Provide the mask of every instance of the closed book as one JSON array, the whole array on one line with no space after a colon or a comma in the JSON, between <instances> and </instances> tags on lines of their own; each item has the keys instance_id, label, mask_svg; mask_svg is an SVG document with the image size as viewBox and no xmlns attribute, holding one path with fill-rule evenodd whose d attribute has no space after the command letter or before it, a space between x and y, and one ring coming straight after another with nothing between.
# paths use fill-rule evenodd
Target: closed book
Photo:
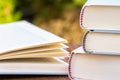
<instances>
[{"instance_id":1,"label":"closed book","mask_svg":"<svg viewBox=\"0 0 120 80\"><path fill-rule=\"evenodd\" d=\"M86 54L86 51L85 53L82 47L80 47L78 48L72 52L71 56L69 60L69 69L68 67L69 74L69 78L72 80L120 80L120 75L119 77L120 71L120 63L119 65L120 60L120 56L112 55L95 54Z\"/></svg>"},{"instance_id":2,"label":"closed book","mask_svg":"<svg viewBox=\"0 0 120 80\"><path fill-rule=\"evenodd\" d=\"M86 4L84 5L81 11L80 18L80 23L82 27L89 29L106 29L114 30L118 29L116 30L120 29L119 24L120 26L120 19L119 21L120 15L120 1L118 0L87 0Z\"/></svg>"},{"instance_id":3,"label":"closed book","mask_svg":"<svg viewBox=\"0 0 120 80\"><path fill-rule=\"evenodd\" d=\"M96 30L98 31L95 30L91 30L93 31L87 31L84 37L83 38L83 47L84 51L88 53L99 54L105 54L116 55L120 55L120 49L119 45L120 47L120 41L119 43L120 39L120 32L116 30L117 31L114 31L110 30L112 31L107 30L109 31L104 30L100 31Z\"/></svg>"}]
</instances>

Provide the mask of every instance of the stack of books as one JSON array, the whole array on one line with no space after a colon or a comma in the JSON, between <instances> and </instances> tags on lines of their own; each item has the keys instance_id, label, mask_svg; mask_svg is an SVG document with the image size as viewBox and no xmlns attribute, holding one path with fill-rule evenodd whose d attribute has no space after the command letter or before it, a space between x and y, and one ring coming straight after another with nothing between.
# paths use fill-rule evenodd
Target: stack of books
<instances>
[{"instance_id":1,"label":"stack of books","mask_svg":"<svg viewBox=\"0 0 120 80\"><path fill-rule=\"evenodd\" d=\"M118 0L88 0L81 10L80 18L80 22L81 26L88 30L87 31L84 36L83 38L83 42L82 46L72 52L69 62L69 76L71 80L82 80L80 79L89 80L120 80L120 75L119 77L120 71L120 19L120 1Z\"/></svg>"}]
</instances>

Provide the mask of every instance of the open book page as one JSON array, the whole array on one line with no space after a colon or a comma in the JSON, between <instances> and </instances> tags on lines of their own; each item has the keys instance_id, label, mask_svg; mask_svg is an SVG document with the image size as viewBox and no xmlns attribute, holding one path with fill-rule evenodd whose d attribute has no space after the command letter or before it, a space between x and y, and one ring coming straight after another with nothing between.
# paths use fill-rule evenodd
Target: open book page
<instances>
[{"instance_id":1,"label":"open book page","mask_svg":"<svg viewBox=\"0 0 120 80\"><path fill-rule=\"evenodd\" d=\"M67 75L67 64L66 64L63 62L55 58L22 58L20 59L14 59L0 60L0 74L34 74L49 75Z\"/></svg>"},{"instance_id":2,"label":"open book page","mask_svg":"<svg viewBox=\"0 0 120 80\"><path fill-rule=\"evenodd\" d=\"M5 59L19 58L35 58L48 57L68 57L69 56L67 51L63 49L57 49L55 50L51 50L36 52L28 53L20 54L14 53L10 54L0 55L0 60Z\"/></svg>"},{"instance_id":3,"label":"open book page","mask_svg":"<svg viewBox=\"0 0 120 80\"><path fill-rule=\"evenodd\" d=\"M65 50L61 48L67 48L69 47L63 44L53 44L51 45L37 47L26 49L18 50L9 52L2 54L0 54L0 60L2 59L6 59L10 58L8 59L13 58L21 58L19 57L23 58L38 57L63 57L68 56L68 52Z\"/></svg>"},{"instance_id":4,"label":"open book page","mask_svg":"<svg viewBox=\"0 0 120 80\"><path fill-rule=\"evenodd\" d=\"M0 53L3 53L16 50L35 47L46 45L57 43L63 43L68 42L62 38L59 37L55 35L40 28L36 27L36 26L25 21L18 21L20 22L16 22L5 24L0 25L0 45L1 43L0 48Z\"/></svg>"}]
</instances>

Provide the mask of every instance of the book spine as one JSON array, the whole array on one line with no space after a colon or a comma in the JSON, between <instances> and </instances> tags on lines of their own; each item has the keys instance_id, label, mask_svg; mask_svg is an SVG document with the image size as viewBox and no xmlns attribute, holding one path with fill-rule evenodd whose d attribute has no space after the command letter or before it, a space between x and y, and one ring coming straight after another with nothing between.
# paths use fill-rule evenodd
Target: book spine
<instances>
[{"instance_id":1,"label":"book spine","mask_svg":"<svg viewBox=\"0 0 120 80\"><path fill-rule=\"evenodd\" d=\"M87 7L91 4L91 0L87 0L87 1L83 6L80 13L80 21L79 19L80 23L80 26L83 28L85 28L83 22L84 12Z\"/></svg>"},{"instance_id":2,"label":"book spine","mask_svg":"<svg viewBox=\"0 0 120 80\"><path fill-rule=\"evenodd\" d=\"M74 57L75 53L73 52L71 52L71 55L68 62L69 66L68 64L68 76L70 80L80 80L82 78L74 77L72 74L72 66L71 68L72 64L73 55Z\"/></svg>"},{"instance_id":3,"label":"book spine","mask_svg":"<svg viewBox=\"0 0 120 80\"><path fill-rule=\"evenodd\" d=\"M83 21L84 13L84 12L87 6L85 5L84 5L81 10L80 15L80 25L83 29L84 27Z\"/></svg>"},{"instance_id":4,"label":"book spine","mask_svg":"<svg viewBox=\"0 0 120 80\"><path fill-rule=\"evenodd\" d=\"M68 77L71 79L69 80L73 80L71 69L71 61L74 53L72 51L68 61Z\"/></svg>"},{"instance_id":5,"label":"book spine","mask_svg":"<svg viewBox=\"0 0 120 80\"><path fill-rule=\"evenodd\" d=\"M77 53L73 51L72 53L71 51L71 56L69 57L68 66L68 76L70 80L88 80L90 79L85 79L78 77L73 76L72 73L73 75L72 68L73 70L72 65L72 61L75 54L77 54ZM76 66L78 65L73 65ZM78 62L78 64L79 64L79 63Z\"/></svg>"},{"instance_id":6,"label":"book spine","mask_svg":"<svg viewBox=\"0 0 120 80\"><path fill-rule=\"evenodd\" d=\"M82 42L83 49L86 53L90 53L90 52L86 50L86 38L87 34L91 31L87 30L89 31L86 31L83 37Z\"/></svg>"}]
</instances>

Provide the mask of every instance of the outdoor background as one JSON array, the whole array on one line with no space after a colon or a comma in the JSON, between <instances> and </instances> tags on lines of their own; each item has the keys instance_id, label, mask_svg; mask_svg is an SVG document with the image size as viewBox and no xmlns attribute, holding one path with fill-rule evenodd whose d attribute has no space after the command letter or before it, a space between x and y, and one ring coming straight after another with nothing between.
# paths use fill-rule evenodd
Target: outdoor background
<instances>
[{"instance_id":1,"label":"outdoor background","mask_svg":"<svg viewBox=\"0 0 120 80\"><path fill-rule=\"evenodd\" d=\"M82 5L87 1L85 0L0 0L0 24L11 22L22 20L26 20L33 23L34 24L41 27L42 28L53 33L62 37L68 40L69 44L72 45L76 46L77 45L81 45L82 37L84 32L85 31L81 29L79 24L79 16Z\"/></svg>"}]
</instances>

